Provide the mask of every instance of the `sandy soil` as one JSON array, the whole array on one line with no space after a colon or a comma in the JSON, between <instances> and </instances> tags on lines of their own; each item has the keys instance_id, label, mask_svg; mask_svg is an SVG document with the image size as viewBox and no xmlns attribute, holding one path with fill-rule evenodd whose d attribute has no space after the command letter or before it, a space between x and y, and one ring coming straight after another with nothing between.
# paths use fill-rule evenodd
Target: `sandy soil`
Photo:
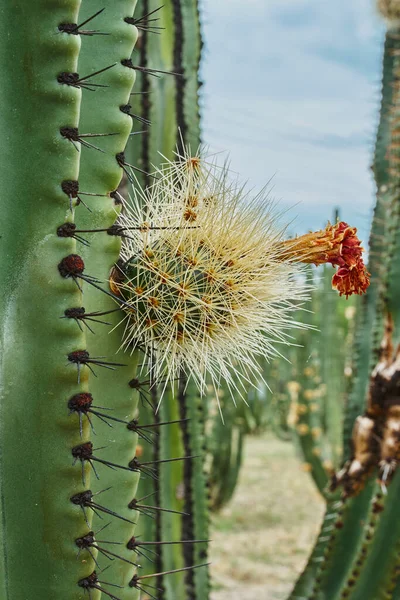
<instances>
[{"instance_id":1,"label":"sandy soil","mask_svg":"<svg viewBox=\"0 0 400 600\"><path fill-rule=\"evenodd\" d=\"M295 581L305 564L323 514L324 504L316 490L309 475L303 471L292 444L280 441L268 434L261 437L251 437L247 439L245 455L239 484L232 502L213 519L211 552L213 583L212 600L285 600Z\"/></svg>"}]
</instances>

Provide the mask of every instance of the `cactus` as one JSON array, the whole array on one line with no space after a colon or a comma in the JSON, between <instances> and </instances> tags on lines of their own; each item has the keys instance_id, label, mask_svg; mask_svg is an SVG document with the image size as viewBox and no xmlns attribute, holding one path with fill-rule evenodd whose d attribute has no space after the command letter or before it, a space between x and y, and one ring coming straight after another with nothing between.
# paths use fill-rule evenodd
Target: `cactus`
<instances>
[{"instance_id":1,"label":"cactus","mask_svg":"<svg viewBox=\"0 0 400 600\"><path fill-rule=\"evenodd\" d=\"M192 460L185 461L184 481L185 499L184 509L186 513L183 518L182 529L182 539L200 541L192 544L188 543L183 546L185 566L204 564L208 556L209 506L209 489L208 473L205 466L207 448L205 433L205 419L206 407L204 401L191 378L187 383L184 378L180 384L179 404L180 404L183 429L183 438L186 456L197 457ZM210 586L210 577L208 569L204 568L186 572L187 600L200 600L208 597Z\"/></svg>"},{"instance_id":2,"label":"cactus","mask_svg":"<svg viewBox=\"0 0 400 600\"><path fill-rule=\"evenodd\" d=\"M334 469L339 467L342 451L342 429L346 383L345 370L348 365L351 337L349 317L352 320L353 304L337 296L330 288L330 280L332 276L332 269L326 265L322 270L322 276L313 293L311 308L312 314L306 314L301 318L315 328L298 332L296 340L299 345L292 357L294 372L293 377L295 381L287 383L293 394L294 403L292 409L294 425L301 452L305 462L304 468L310 471L320 492L326 496L328 480ZM315 276L310 272L311 279Z\"/></svg>"},{"instance_id":3,"label":"cactus","mask_svg":"<svg viewBox=\"0 0 400 600\"><path fill-rule=\"evenodd\" d=\"M267 429L269 420L269 409L270 397L266 387L262 386L261 381L257 387L249 387L246 398L246 404L238 398L239 408L244 420L244 430L246 434L258 434Z\"/></svg>"},{"instance_id":4,"label":"cactus","mask_svg":"<svg viewBox=\"0 0 400 600\"><path fill-rule=\"evenodd\" d=\"M398 392L395 386L398 375L394 342L399 342L398 278L399 238L398 165L398 118L400 102L398 82L400 73L398 21L392 19L397 18L400 5L396 2L385 1L378 3L385 17L391 19L384 50L382 100L374 162L374 171L377 188L377 199L370 239L371 249L370 258L371 286L359 309L356 324L356 379L350 396L345 423L345 465L333 480L333 487L342 486L342 497L335 506L336 512L330 506L331 520L330 532L320 539L305 571L298 581L291 597L324 600L373 598L378 600L397 598L399 593L398 573L399 565L398 553L400 540L396 516L400 481L396 470L398 458ZM313 561L319 543L319 562ZM348 444L352 421L352 443Z\"/></svg>"},{"instance_id":5,"label":"cactus","mask_svg":"<svg viewBox=\"0 0 400 600\"><path fill-rule=\"evenodd\" d=\"M368 293L358 301L355 333L354 380L348 400L344 423L344 445L345 459L349 458L349 443L351 436L351 431L355 418L363 410L368 382L368 376L377 360L380 337L382 330L382 318L379 325L377 316L383 313L382 292L382 282L385 276L386 261L382 259L385 254L388 222L387 215L391 200L389 166L387 154L387 150L390 140L390 112L393 102L393 73L395 54L399 47L397 37L389 31L385 39L383 60L382 97L379 122L374 156L373 167L377 195L369 243L369 269L371 273L371 281Z\"/></svg>"},{"instance_id":6,"label":"cactus","mask_svg":"<svg viewBox=\"0 0 400 600\"><path fill-rule=\"evenodd\" d=\"M1 160L2 182L16 193L12 206L2 201L2 288L1 365L2 447L1 451L2 529L1 597L8 598L61 598L83 600L89 592L93 600L100 597L100 591L112 598L111 588L96 575L96 544L89 533L94 503L114 517L109 540L127 541L134 531L134 513L126 508L125 498L130 498L138 475L133 471L120 478L114 472L113 483L120 487L119 501L108 507L106 491L103 499L91 495L104 488L106 468L100 461L124 464L134 455L134 436L121 424L120 440L130 437L127 451L92 451L93 435L89 422L96 422L97 444L101 445L101 427L93 404L105 405L106 386L111 394L115 376L97 388L89 383L89 369L100 372L102 367L114 369L115 359L96 358L104 352L99 339L89 347L89 311L103 312L110 304L98 289L108 277L108 270L119 254L118 239L99 234L84 254L79 229L110 227L116 217L110 192L116 190L123 172L114 155L123 149L130 131L130 119L119 112L119 105L129 97L135 74L119 62L132 54L137 30L123 21L123 17L132 17L135 1L123 1L100 12L94 2L63 1L43 0L37 3L22 2L1 6L4 47L1 64L5 96L1 129L12 160ZM120 552L130 563L117 560L106 581L122 587L118 598L135 597L133 554L126 549ZM120 406L114 409L127 417L123 403L133 406L125 387ZM96 288L96 302L92 302L91 290ZM85 214L84 203L92 210ZM101 483L93 481L97 472ZM86 315L81 311L84 298ZM123 534L118 524L124 522Z\"/></svg>"},{"instance_id":7,"label":"cactus","mask_svg":"<svg viewBox=\"0 0 400 600\"><path fill-rule=\"evenodd\" d=\"M245 423L238 406L233 403L229 387L221 381L221 385L217 392L217 397L209 396L209 406L210 421L208 425L209 432L208 436L210 457L209 476L211 505L212 511L218 511L229 502L232 497L236 487L240 470L242 463L245 432ZM237 402L243 402L243 398L238 398ZM224 416L222 421L221 414Z\"/></svg>"},{"instance_id":8,"label":"cactus","mask_svg":"<svg viewBox=\"0 0 400 600\"><path fill-rule=\"evenodd\" d=\"M318 309L320 335L319 340L318 354L320 365L321 384L323 388L323 413L322 420L330 450L330 458L334 468L338 468L342 459L343 443L342 437L346 384L345 369L349 362L350 346L352 339L349 329L355 308L352 299L345 300L334 294L330 288L330 280L332 276L332 269L325 265L322 271L322 282ZM322 340L330 340L329 344L324 344Z\"/></svg>"}]
</instances>

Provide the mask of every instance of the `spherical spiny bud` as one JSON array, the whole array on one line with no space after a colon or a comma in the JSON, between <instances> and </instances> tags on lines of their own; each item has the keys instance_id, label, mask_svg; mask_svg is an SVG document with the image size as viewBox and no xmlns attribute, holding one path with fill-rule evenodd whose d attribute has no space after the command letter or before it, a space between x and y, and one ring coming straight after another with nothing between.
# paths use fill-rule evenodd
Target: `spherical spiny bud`
<instances>
[{"instance_id":1,"label":"spherical spiny bud","mask_svg":"<svg viewBox=\"0 0 400 600\"><path fill-rule=\"evenodd\" d=\"M274 357L280 354L279 345L290 343L290 329L300 325L292 319L292 312L308 297L308 286L301 274L301 266L292 260L285 260L282 248L283 228L279 227L270 202L261 193L252 199L237 181L229 179L229 170L207 160L200 154L194 158L187 154L161 168L154 184L147 191L133 189L133 199L119 219L119 224L130 232L124 240L121 255L122 266L116 279L111 275L110 287L127 303L121 307L126 313L123 347L131 351L138 344L156 355L154 376L162 375L173 380L182 369L196 380L200 388L204 390L206 373L217 383L221 377L232 383L232 373L241 372L246 380L260 372L258 356Z\"/></svg>"}]
</instances>

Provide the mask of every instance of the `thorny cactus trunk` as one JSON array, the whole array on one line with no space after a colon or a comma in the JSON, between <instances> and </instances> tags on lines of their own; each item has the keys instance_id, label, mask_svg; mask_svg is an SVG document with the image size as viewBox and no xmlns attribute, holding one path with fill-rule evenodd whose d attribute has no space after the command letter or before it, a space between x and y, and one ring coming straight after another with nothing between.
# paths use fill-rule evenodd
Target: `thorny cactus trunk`
<instances>
[{"instance_id":1,"label":"thorny cactus trunk","mask_svg":"<svg viewBox=\"0 0 400 600\"><path fill-rule=\"evenodd\" d=\"M392 19L386 36L383 65L382 100L374 162L374 172L377 188L377 199L371 231L370 252L371 287L362 301L357 318L355 380L349 400L345 422L345 450L347 461L334 479L332 489L336 495L329 503L320 534L307 567L297 583L290 600L397 600L400 596L400 528L397 516L400 482L397 466L400 459L399 438L400 399L399 390L399 355L400 327L399 296L399 181L400 31L399 27L400 5L397 1L381 0L378 4L387 18ZM337 486L342 490L339 498Z\"/></svg>"},{"instance_id":2,"label":"thorny cactus trunk","mask_svg":"<svg viewBox=\"0 0 400 600\"><path fill-rule=\"evenodd\" d=\"M86 249L77 230L107 228L115 222L114 195L123 174L123 165L115 156L124 150L131 128L131 118L119 109L128 102L135 76L134 70L124 63L131 55L137 36L136 27L123 19L132 18L135 2L127 0L107 4L103 12L94 1L64 0L43 0L33 3L21 0L11 3L4 1L0 5L2 96L0 123L3 155L0 164L2 186L0 255L1 265L1 541L0 595L4 600L69 599L100 598L100 590L110 597L117 584L119 599L138 597L139 580L134 579L136 555L125 546L133 534L137 513L127 507L135 492L137 472L126 466L135 454L135 434L119 423L118 443L105 436L94 406L100 405L109 424L108 401L112 398L114 414L128 422L135 412L135 402L127 384L133 371L126 369L124 375L104 377L102 366L113 369L105 355L114 355L113 345L104 346L99 324L88 320L90 311L102 312L116 307L97 288L92 297L91 284L106 288L107 273L119 254L118 238L99 232ZM103 539L121 543L119 555L104 579L96 574L96 544L89 534L94 509L113 522ZM105 484L108 461L124 467L114 471ZM118 487L118 493L104 490L109 484ZM99 378L92 377L89 386L89 371L93 369ZM107 447L103 450L92 450L92 444ZM94 337L88 328L89 323L97 329Z\"/></svg>"}]
</instances>

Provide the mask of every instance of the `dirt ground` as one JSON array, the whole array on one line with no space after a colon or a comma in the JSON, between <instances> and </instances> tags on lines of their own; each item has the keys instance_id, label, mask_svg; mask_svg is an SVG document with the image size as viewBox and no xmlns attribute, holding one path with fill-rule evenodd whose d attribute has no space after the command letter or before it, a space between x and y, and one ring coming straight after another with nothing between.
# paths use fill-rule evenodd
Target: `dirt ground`
<instances>
[{"instance_id":1,"label":"dirt ground","mask_svg":"<svg viewBox=\"0 0 400 600\"><path fill-rule=\"evenodd\" d=\"M309 474L303 471L292 444L278 440L270 434L259 437L247 437L245 455L240 480L233 499L213 520L211 552L213 583L212 600L285 600L295 581L305 564L323 514L324 504L314 487Z\"/></svg>"}]
</instances>

